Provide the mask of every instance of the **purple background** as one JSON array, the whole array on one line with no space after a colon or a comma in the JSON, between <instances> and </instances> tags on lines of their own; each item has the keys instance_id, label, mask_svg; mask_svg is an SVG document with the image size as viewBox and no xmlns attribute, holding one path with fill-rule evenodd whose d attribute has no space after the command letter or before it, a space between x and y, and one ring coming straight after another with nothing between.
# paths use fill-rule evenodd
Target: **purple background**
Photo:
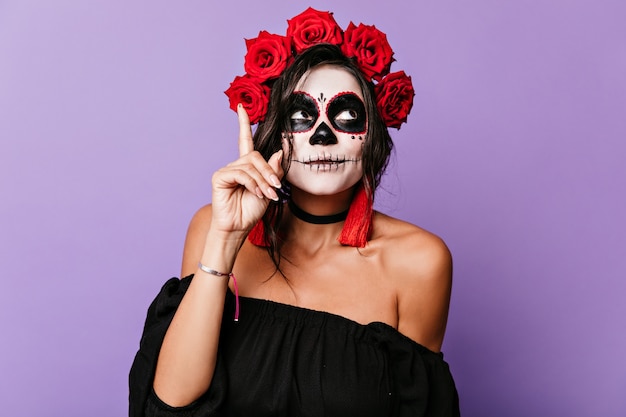
<instances>
[{"instance_id":1,"label":"purple background","mask_svg":"<svg viewBox=\"0 0 626 417\"><path fill-rule=\"evenodd\" d=\"M626 416L625 250L626 246L626 163L626 8L622 1L377 1L315 1L315 8L332 11L343 28L350 21L374 24L386 33L398 59L392 68L412 75L417 94L409 124L392 133L398 147L377 204L379 209L434 231L446 240L455 258L455 281L447 335L443 349L456 377L464 416ZM233 77L243 72L244 37L254 38L261 29L284 34L287 20L306 8L287 1L225 1L217 8L207 1L59 1L0 0L0 321L0 414L10 416L121 416L127 413L127 374L138 344L147 306L167 277L178 275L186 225L196 209L210 200L210 173L236 156L237 123L223 93Z\"/></svg>"}]
</instances>

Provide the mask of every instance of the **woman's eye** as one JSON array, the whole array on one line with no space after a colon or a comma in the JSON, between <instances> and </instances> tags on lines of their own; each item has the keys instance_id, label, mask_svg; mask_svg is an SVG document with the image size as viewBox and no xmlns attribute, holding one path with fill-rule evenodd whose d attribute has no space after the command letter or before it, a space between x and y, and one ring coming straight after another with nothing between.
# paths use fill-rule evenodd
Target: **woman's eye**
<instances>
[{"instance_id":1,"label":"woman's eye","mask_svg":"<svg viewBox=\"0 0 626 417\"><path fill-rule=\"evenodd\" d=\"M350 91L345 93L341 93L332 99L329 103L326 112L328 118L335 129L342 132L351 133L357 133L361 134L366 132L367 128L367 115L364 103L360 97Z\"/></svg>"},{"instance_id":2,"label":"woman's eye","mask_svg":"<svg viewBox=\"0 0 626 417\"><path fill-rule=\"evenodd\" d=\"M340 112L335 116L335 120L338 122L351 122L357 120L358 116L358 114L355 110L351 109L347 109Z\"/></svg>"},{"instance_id":3,"label":"woman's eye","mask_svg":"<svg viewBox=\"0 0 626 417\"><path fill-rule=\"evenodd\" d=\"M292 114L290 119L295 122L302 122L311 121L313 118L307 111L303 110L300 110L296 111Z\"/></svg>"}]
</instances>

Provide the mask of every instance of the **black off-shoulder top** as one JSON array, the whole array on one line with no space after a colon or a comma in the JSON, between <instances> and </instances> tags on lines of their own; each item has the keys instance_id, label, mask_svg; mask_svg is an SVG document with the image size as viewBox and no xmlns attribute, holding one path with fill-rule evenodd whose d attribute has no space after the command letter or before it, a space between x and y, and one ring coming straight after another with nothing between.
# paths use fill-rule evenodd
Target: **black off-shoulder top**
<instances>
[{"instance_id":1,"label":"black off-shoulder top","mask_svg":"<svg viewBox=\"0 0 626 417\"><path fill-rule=\"evenodd\" d=\"M240 297L241 312L238 323L233 321L235 299L231 292L227 292L216 368L211 386L205 394L193 403L184 407L170 407L155 396L152 386L158 354L166 331L181 300L191 281L191 276L181 280L174 278L167 281L149 308L141 342L130 372L130 417L140 417L286 416L330 417L335 416L398 416L402 417L433 416L459 416L459 406L457 393L452 376L442 354L433 352L409 339L387 324L377 322L363 325L337 315L253 298Z\"/></svg>"}]
</instances>

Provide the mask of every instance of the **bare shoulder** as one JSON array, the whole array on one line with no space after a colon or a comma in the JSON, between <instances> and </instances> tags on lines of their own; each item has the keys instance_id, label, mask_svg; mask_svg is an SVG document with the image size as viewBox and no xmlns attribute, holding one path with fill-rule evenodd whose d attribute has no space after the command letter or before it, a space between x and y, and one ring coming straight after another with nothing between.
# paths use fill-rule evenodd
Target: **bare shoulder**
<instances>
[{"instance_id":1,"label":"bare shoulder","mask_svg":"<svg viewBox=\"0 0 626 417\"><path fill-rule=\"evenodd\" d=\"M398 304L398 331L434 351L439 351L443 340L447 319L452 281L452 257L447 245L440 237L422 228L401 220L377 212L372 243L381 248L381 257L394 285Z\"/></svg>"},{"instance_id":2,"label":"bare shoulder","mask_svg":"<svg viewBox=\"0 0 626 417\"><path fill-rule=\"evenodd\" d=\"M211 204L207 204L196 211L190 222L187 232L183 252L181 278L189 275L197 269L197 264L202 254L204 247L207 234L209 230L212 216L212 209Z\"/></svg>"},{"instance_id":3,"label":"bare shoulder","mask_svg":"<svg viewBox=\"0 0 626 417\"><path fill-rule=\"evenodd\" d=\"M392 265L401 271L410 272L407 276L408 280L436 278L432 274L443 268L450 268L452 261L451 254L445 242L438 236L424 229L405 221L394 218L381 213L376 213L373 241L378 240L387 260L393 260Z\"/></svg>"}]
</instances>

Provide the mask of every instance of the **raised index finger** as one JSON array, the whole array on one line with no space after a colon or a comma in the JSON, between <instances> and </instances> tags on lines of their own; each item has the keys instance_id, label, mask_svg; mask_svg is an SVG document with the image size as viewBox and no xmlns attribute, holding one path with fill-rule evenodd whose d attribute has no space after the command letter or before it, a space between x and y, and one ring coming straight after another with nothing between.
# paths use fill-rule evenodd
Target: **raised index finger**
<instances>
[{"instance_id":1,"label":"raised index finger","mask_svg":"<svg viewBox=\"0 0 626 417\"><path fill-rule=\"evenodd\" d=\"M249 117L246 111L240 103L237 107L237 111L239 124L239 153L240 157L241 157L253 151L254 147L252 137L252 132Z\"/></svg>"}]
</instances>

